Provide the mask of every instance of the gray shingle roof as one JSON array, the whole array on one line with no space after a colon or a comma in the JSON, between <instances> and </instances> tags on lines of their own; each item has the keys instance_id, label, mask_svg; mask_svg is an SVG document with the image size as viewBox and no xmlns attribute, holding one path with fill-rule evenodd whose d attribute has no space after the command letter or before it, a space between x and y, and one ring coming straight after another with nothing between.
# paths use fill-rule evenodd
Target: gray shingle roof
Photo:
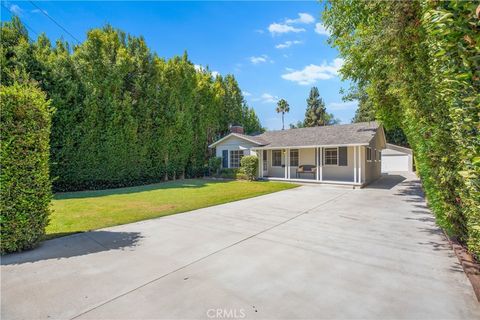
<instances>
[{"instance_id":1,"label":"gray shingle roof","mask_svg":"<svg viewBox=\"0 0 480 320\"><path fill-rule=\"evenodd\" d=\"M253 136L244 136L251 140L256 141L261 145L265 147L274 148L305 146L317 146L363 144L368 144L375 135L379 125L377 122L367 122L339 125L282 130L265 132L265 133Z\"/></svg>"}]
</instances>

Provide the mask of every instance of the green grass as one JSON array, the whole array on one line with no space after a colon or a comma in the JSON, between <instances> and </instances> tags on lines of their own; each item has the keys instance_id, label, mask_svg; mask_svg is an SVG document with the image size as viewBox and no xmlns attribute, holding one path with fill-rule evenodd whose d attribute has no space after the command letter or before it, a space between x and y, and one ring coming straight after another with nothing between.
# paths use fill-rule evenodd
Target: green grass
<instances>
[{"instance_id":1,"label":"green grass","mask_svg":"<svg viewBox=\"0 0 480 320\"><path fill-rule=\"evenodd\" d=\"M134 187L104 190L63 193L56 194L53 201L53 212L50 218L50 222L46 230L47 238L53 238L73 233L91 230L174 214L242 199L253 197L296 187L298 185L277 182L216 181L193 179Z\"/></svg>"}]
</instances>

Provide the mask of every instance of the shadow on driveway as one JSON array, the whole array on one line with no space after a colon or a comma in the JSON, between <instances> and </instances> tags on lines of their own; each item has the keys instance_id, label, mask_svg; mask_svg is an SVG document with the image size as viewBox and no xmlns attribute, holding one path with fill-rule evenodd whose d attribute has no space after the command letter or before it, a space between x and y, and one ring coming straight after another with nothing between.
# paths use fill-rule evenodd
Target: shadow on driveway
<instances>
[{"instance_id":1,"label":"shadow on driveway","mask_svg":"<svg viewBox=\"0 0 480 320\"><path fill-rule=\"evenodd\" d=\"M401 183L407 178L401 175L397 175L393 174L395 175L383 175L377 180L367 186L366 185L366 189L382 189L389 190L393 188L397 185Z\"/></svg>"},{"instance_id":2,"label":"shadow on driveway","mask_svg":"<svg viewBox=\"0 0 480 320\"><path fill-rule=\"evenodd\" d=\"M2 257L1 261L1 265L12 265L36 262L45 260L67 258L85 255L104 251L115 250L123 250L138 246L142 237L139 232L124 232L102 231L92 231L55 239L43 242L38 247L22 252L9 254Z\"/></svg>"}]
</instances>

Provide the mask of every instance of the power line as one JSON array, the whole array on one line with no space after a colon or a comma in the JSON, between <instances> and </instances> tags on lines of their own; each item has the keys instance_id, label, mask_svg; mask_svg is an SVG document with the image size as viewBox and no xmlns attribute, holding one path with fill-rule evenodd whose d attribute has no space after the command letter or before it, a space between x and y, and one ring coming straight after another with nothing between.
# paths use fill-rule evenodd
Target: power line
<instances>
[{"instance_id":1,"label":"power line","mask_svg":"<svg viewBox=\"0 0 480 320\"><path fill-rule=\"evenodd\" d=\"M71 33L59 23L48 14L42 9L38 6L32 1L29 1L32 5L36 7L41 13L47 17L59 27L74 39L79 44L82 42L79 40Z\"/></svg>"},{"instance_id":2,"label":"power line","mask_svg":"<svg viewBox=\"0 0 480 320\"><path fill-rule=\"evenodd\" d=\"M33 33L38 37L38 33L26 23L22 19L22 24L24 25ZM8 8L3 2L2 0L1 4L4 8L8 10L13 16L17 16L16 15L10 8ZM32 39L29 35L29 38L33 41L35 40L33 39Z\"/></svg>"}]
</instances>

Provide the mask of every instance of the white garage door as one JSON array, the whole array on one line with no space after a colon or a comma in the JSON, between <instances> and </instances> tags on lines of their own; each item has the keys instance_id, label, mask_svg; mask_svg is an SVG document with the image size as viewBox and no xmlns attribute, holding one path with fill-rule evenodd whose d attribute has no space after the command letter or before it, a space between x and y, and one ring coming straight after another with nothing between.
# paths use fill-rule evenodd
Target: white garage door
<instances>
[{"instance_id":1,"label":"white garage door","mask_svg":"<svg viewBox=\"0 0 480 320\"><path fill-rule=\"evenodd\" d=\"M382 158L382 166L381 168L382 172L403 171L409 171L409 156L406 154L402 154L398 155L383 155Z\"/></svg>"}]
</instances>

